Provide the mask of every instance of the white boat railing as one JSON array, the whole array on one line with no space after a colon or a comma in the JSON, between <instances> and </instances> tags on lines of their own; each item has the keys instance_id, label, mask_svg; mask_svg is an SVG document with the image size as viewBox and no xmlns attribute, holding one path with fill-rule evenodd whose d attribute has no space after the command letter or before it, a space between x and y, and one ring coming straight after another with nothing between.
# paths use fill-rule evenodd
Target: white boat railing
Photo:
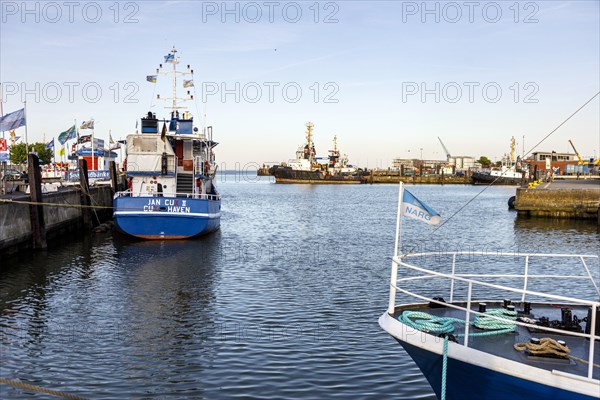
<instances>
[{"instance_id":1,"label":"white boat railing","mask_svg":"<svg viewBox=\"0 0 600 400\"><path fill-rule=\"evenodd\" d=\"M137 197L152 198L156 197L173 198L177 198L202 199L206 199L215 201L217 200L221 200L221 194L212 194L178 193L170 194L148 193L137 196L132 196L132 190L126 190L124 191L120 191L115 193L114 198L123 197Z\"/></svg>"},{"instance_id":2,"label":"white boat railing","mask_svg":"<svg viewBox=\"0 0 600 400\"><path fill-rule=\"evenodd\" d=\"M446 252L442 255L429 252L392 257L392 278L390 282L390 300L388 308L388 314L393 315L396 307L395 300L396 291L424 301L459 310L465 313L465 321L464 346L469 347L469 323L474 316L486 316L503 322L536 329L550 333L567 334L571 336L581 337L589 340L588 379L593 379L595 341L600 339L600 333L595 333L597 312L600 308L600 290L587 264L585 259L599 259L596 255L547 254L523 253L496 254L492 255L487 252ZM542 298L571 305L587 306L591 308L591 316L587 323L590 328L589 334L562 330L508 319L472 310L473 298L473 288L477 286L504 292L511 292L520 295L521 301L525 303L527 296ZM457 273L457 256L483 256L524 258L524 274L463 274ZM599 301L594 301L529 290L527 285L534 279L590 280L599 298ZM530 259L537 258L558 258L577 259L581 264L584 274L576 275L550 274L530 274ZM416 293L400 286L400 284L430 279L444 279L450 281L449 298L449 303ZM406 262L407 258L432 257L439 259L446 256L451 257L451 273L438 272ZM484 278L510 278L523 280L523 288L518 288L481 281ZM466 300L461 300L466 306L454 304L456 281L467 285L467 291ZM397 278L399 265L422 275Z\"/></svg>"}]
</instances>

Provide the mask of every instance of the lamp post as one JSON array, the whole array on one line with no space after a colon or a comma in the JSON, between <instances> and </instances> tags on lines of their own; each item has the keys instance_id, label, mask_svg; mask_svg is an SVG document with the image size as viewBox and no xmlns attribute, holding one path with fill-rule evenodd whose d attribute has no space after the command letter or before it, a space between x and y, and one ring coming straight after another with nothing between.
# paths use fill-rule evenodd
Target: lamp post
<instances>
[{"instance_id":1,"label":"lamp post","mask_svg":"<svg viewBox=\"0 0 600 400\"><path fill-rule=\"evenodd\" d=\"M423 176L423 156L422 154L423 148L420 148L421 161L420 168L420 176Z\"/></svg>"}]
</instances>

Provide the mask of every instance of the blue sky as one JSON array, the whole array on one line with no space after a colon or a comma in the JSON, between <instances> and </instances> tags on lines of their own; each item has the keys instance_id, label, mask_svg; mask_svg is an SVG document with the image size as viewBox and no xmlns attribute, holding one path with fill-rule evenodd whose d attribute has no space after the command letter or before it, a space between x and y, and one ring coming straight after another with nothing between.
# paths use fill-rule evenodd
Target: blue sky
<instances>
[{"instance_id":1,"label":"blue sky","mask_svg":"<svg viewBox=\"0 0 600 400\"><path fill-rule=\"evenodd\" d=\"M304 123L313 121L318 154L325 155L336 133L339 145L353 163L370 167L388 167L393 157L422 157L441 159L446 157L436 137L440 136L452 154L498 159L509 150L510 136L516 136L520 153L523 134L527 151L600 89L600 14L598 1L474 2L471 10L461 2L374 2L352 1L322 2L274 2L271 10L264 2L227 2L228 15L220 2L160 1L114 2L77 2L72 11L62 2L28 2L24 11L22 2L2 1L0 12L0 69L5 113L21 108L23 96L27 99L29 142L49 140L78 120L96 119L96 135L107 139L110 128L113 138L122 138L135 130L135 121L150 109L164 116L163 104L154 100L155 92L166 98L170 92L169 82L147 83L145 77L152 74L174 44L184 64L193 65L196 103L189 103L191 113L214 127L219 160L232 169L235 163L279 162L291 158L304 137ZM538 149L568 151L570 137L584 156L600 155L600 103L597 97ZM238 103L233 93L221 98L223 86L234 93L238 84ZM206 95L206 89L217 87L220 92ZM256 101L256 87L261 88L262 96ZM69 100L69 85L75 89ZM269 84L274 96L269 102ZM87 98L82 89L87 84ZM96 96L95 87L103 91Z\"/></svg>"}]
</instances>

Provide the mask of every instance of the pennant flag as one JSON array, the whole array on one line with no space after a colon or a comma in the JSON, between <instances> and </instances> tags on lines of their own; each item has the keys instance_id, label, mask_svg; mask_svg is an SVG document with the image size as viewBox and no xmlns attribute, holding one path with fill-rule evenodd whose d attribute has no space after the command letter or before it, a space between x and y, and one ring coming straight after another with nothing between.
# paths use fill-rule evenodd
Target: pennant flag
<instances>
[{"instance_id":1,"label":"pennant flag","mask_svg":"<svg viewBox=\"0 0 600 400\"><path fill-rule=\"evenodd\" d=\"M169 54L165 56L164 57L165 63L173 63L174 61L174 54Z\"/></svg>"},{"instance_id":2,"label":"pennant flag","mask_svg":"<svg viewBox=\"0 0 600 400\"><path fill-rule=\"evenodd\" d=\"M109 144L113 144L115 143L110 132L109 133Z\"/></svg>"},{"instance_id":3,"label":"pennant flag","mask_svg":"<svg viewBox=\"0 0 600 400\"><path fill-rule=\"evenodd\" d=\"M81 135L78 140L78 144L81 144L91 142L91 135Z\"/></svg>"},{"instance_id":4,"label":"pennant flag","mask_svg":"<svg viewBox=\"0 0 600 400\"><path fill-rule=\"evenodd\" d=\"M156 83L157 81L157 75L148 75L146 78L147 81L152 83Z\"/></svg>"},{"instance_id":5,"label":"pennant flag","mask_svg":"<svg viewBox=\"0 0 600 400\"><path fill-rule=\"evenodd\" d=\"M22 137L20 136L15 136L14 139L15 143L16 142Z\"/></svg>"},{"instance_id":6,"label":"pennant flag","mask_svg":"<svg viewBox=\"0 0 600 400\"><path fill-rule=\"evenodd\" d=\"M45 145L45 149L49 149L54 148L54 139L53 139Z\"/></svg>"},{"instance_id":7,"label":"pennant flag","mask_svg":"<svg viewBox=\"0 0 600 400\"><path fill-rule=\"evenodd\" d=\"M163 122L163 126L161 134L161 139L164 143L166 140L166 135L167 131L166 124L167 123Z\"/></svg>"},{"instance_id":8,"label":"pennant flag","mask_svg":"<svg viewBox=\"0 0 600 400\"><path fill-rule=\"evenodd\" d=\"M186 88L190 87L194 87L194 85L193 80L183 80L183 87Z\"/></svg>"},{"instance_id":9,"label":"pennant flag","mask_svg":"<svg viewBox=\"0 0 600 400\"><path fill-rule=\"evenodd\" d=\"M434 210L419 200L411 193L408 190L404 189L402 201L402 215L422 221L432 225L436 225L440 223L441 219L440 215Z\"/></svg>"},{"instance_id":10,"label":"pennant flag","mask_svg":"<svg viewBox=\"0 0 600 400\"><path fill-rule=\"evenodd\" d=\"M119 149L121 148L121 144L120 143L116 143L116 144L110 147L111 152L113 150Z\"/></svg>"},{"instance_id":11,"label":"pennant flag","mask_svg":"<svg viewBox=\"0 0 600 400\"><path fill-rule=\"evenodd\" d=\"M88 121L84 121L80 127L80 129L94 129L94 120L92 119Z\"/></svg>"},{"instance_id":12,"label":"pennant flag","mask_svg":"<svg viewBox=\"0 0 600 400\"><path fill-rule=\"evenodd\" d=\"M64 156L65 155L65 151L64 147L62 147L57 151L57 155L60 157Z\"/></svg>"},{"instance_id":13,"label":"pennant flag","mask_svg":"<svg viewBox=\"0 0 600 400\"><path fill-rule=\"evenodd\" d=\"M26 125L25 117L25 113L24 109L23 109L7 114L0 118L0 131L10 131L18 128L22 126Z\"/></svg>"},{"instance_id":14,"label":"pennant flag","mask_svg":"<svg viewBox=\"0 0 600 400\"><path fill-rule=\"evenodd\" d=\"M63 145L69 140L74 139L77 135L75 125L73 125L67 130L59 134L58 139L58 140L62 146Z\"/></svg>"},{"instance_id":15,"label":"pennant flag","mask_svg":"<svg viewBox=\"0 0 600 400\"><path fill-rule=\"evenodd\" d=\"M127 143L126 140L120 140L116 142L124 145L128 144Z\"/></svg>"}]
</instances>

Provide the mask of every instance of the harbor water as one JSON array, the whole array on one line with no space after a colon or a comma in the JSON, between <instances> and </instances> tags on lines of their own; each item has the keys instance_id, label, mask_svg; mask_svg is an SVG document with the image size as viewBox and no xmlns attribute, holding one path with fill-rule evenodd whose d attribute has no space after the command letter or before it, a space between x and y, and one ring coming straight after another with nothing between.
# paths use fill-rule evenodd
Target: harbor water
<instances>
[{"instance_id":1,"label":"harbor water","mask_svg":"<svg viewBox=\"0 0 600 400\"><path fill-rule=\"evenodd\" d=\"M221 231L195 240L175 241L137 241L112 232L86 237L68 237L46 252L27 252L2 261L0 272L0 377L96 399L135 398L318 398L377 399L390 396L402 399L432 399L436 398L424 377L404 350L377 325L377 318L387 309L390 265L394 239L398 185L275 185L270 177L225 173L216 179L223 197ZM597 254L600 242L595 222L582 221L521 219L507 208L507 200L516 193L514 187L407 185L409 190L448 220L440 229L408 219L403 224L403 247L427 251L539 252ZM0 384L0 398L46 398L36 393ZM598 262L590 265L598 281ZM482 191L463 211L455 213Z\"/></svg>"}]
</instances>

